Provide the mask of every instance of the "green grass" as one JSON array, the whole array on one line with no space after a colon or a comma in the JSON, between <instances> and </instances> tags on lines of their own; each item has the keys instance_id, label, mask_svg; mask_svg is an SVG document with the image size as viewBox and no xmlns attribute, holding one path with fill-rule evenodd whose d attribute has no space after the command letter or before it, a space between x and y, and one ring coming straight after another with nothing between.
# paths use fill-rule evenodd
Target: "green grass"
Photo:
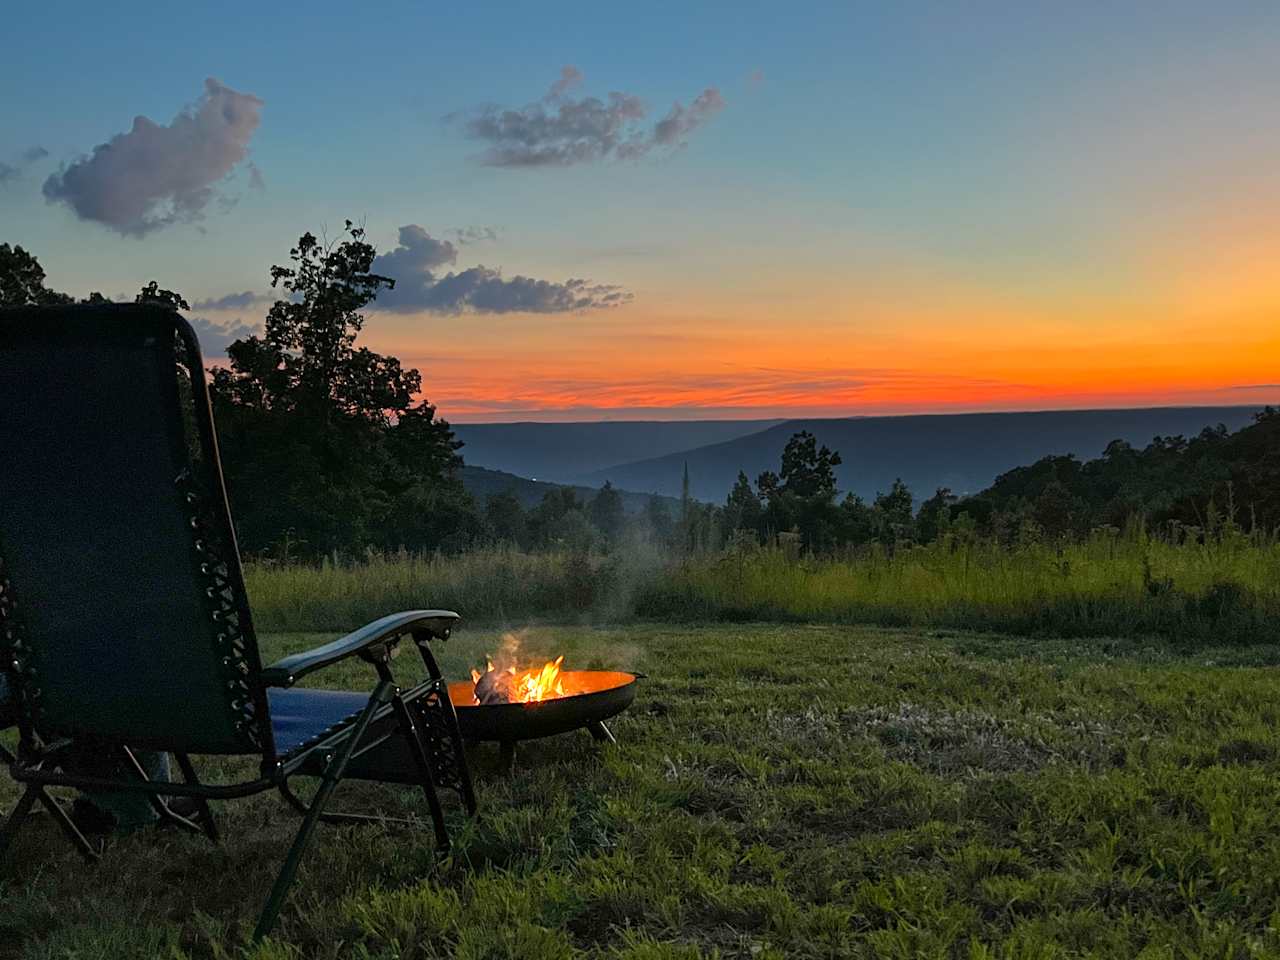
<instances>
[{"instance_id":1,"label":"green grass","mask_svg":"<svg viewBox=\"0 0 1280 960\"><path fill-rule=\"evenodd\" d=\"M321 828L266 957L461 958L908 957L1280 957L1280 647L1205 647L1193 655L1156 641L1039 640L972 633L782 624L687 626L635 624L612 628L539 627L525 637L530 655L564 649L571 666L629 666L649 673L635 706L613 724L620 744L600 749L583 733L529 745L514 779L499 777L488 750L475 757L484 816L471 825L454 808L455 852L437 862L428 829ZM217 807L229 839L220 846L171 832L145 832L119 839L96 868L84 867L46 823L31 827L0 870L0 957L237 957L296 823L276 800L266 797ZM449 674L459 675L497 642L494 630L460 631L444 657ZM425 812L407 790L360 788L353 799L399 812ZM272 654L308 645L321 637L279 634L267 642ZM353 684L364 675L354 664L337 678ZM10 805L15 790L5 781L0 805Z\"/></svg>"},{"instance_id":2,"label":"green grass","mask_svg":"<svg viewBox=\"0 0 1280 960\"><path fill-rule=\"evenodd\" d=\"M892 557L880 552L845 560L798 560L777 549L757 549L693 559L652 579L637 595L634 610L643 617L709 620L783 620L866 623L888 626L947 627L1049 636L1158 636L1183 644L1280 642L1280 543L1237 538L1223 542L1174 545L1153 538L1098 535L1087 541L1058 547L1036 543L1010 549L989 545L942 544L905 550Z\"/></svg>"},{"instance_id":3,"label":"green grass","mask_svg":"<svg viewBox=\"0 0 1280 960\"><path fill-rule=\"evenodd\" d=\"M659 563L650 551L635 551L615 557L531 554L509 549L482 549L456 556L402 554L376 557L354 564L325 563L318 566L249 564L244 573L259 630L302 630L353 629L390 611L428 606L465 611L470 622L525 622L531 619L579 620L588 617L629 612L629 585L641 579L640 570L655 571Z\"/></svg>"},{"instance_id":4,"label":"green grass","mask_svg":"<svg viewBox=\"0 0 1280 960\"><path fill-rule=\"evenodd\" d=\"M270 630L353 628L390 610L432 605L463 611L472 623L521 625L528 622L719 621L797 621L984 630L1040 636L1157 636L1181 644L1280 642L1280 542L1233 535L1205 544L1173 545L1135 531L1128 535L1098 535L1085 542L1059 547L1034 542L1014 548L953 543L901 549L891 556L878 548L845 559L800 559L781 549L742 548L670 562L645 547L626 547L609 556L533 555L507 550L483 550L456 557L399 555L350 565L250 567L246 576L260 628Z\"/></svg>"}]
</instances>

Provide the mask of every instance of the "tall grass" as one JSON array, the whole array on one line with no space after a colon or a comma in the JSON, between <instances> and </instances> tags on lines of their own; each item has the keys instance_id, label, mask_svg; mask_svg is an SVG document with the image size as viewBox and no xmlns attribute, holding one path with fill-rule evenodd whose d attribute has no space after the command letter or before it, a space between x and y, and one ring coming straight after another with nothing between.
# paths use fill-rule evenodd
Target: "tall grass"
<instances>
[{"instance_id":1,"label":"tall grass","mask_svg":"<svg viewBox=\"0 0 1280 960\"><path fill-rule=\"evenodd\" d=\"M795 620L872 623L891 626L954 627L1064 636L1116 636L1157 635L1175 640L1236 642L1280 641L1280 547L1275 542L1238 536L1207 543L1172 544L1138 531L1130 535L1098 534L1083 543L1059 546L1032 543L1010 549L990 544L943 543L889 554L879 550L841 560L813 560L794 557L779 549L737 550L713 559L697 559L672 568L637 599L636 612L643 617L730 620Z\"/></svg>"},{"instance_id":2,"label":"tall grass","mask_svg":"<svg viewBox=\"0 0 1280 960\"><path fill-rule=\"evenodd\" d=\"M531 554L512 549L488 548L454 556L403 553L372 557L357 563L325 563L319 566L250 564L244 573L259 631L318 631L350 629L398 609L441 608L461 611L469 621L505 623L544 619L572 622L594 619L623 620L631 614L631 592L639 569L656 570L660 562L645 550L610 556L563 553Z\"/></svg>"},{"instance_id":3,"label":"tall grass","mask_svg":"<svg viewBox=\"0 0 1280 960\"><path fill-rule=\"evenodd\" d=\"M454 557L397 555L350 565L249 567L248 584L260 628L270 630L332 630L349 628L396 609L430 606L451 608L478 622L669 620L776 620L863 623L892 626L951 627L1061 636L1157 636L1190 642L1280 642L1280 543L1232 535L1205 543L1173 544L1138 531L1123 535L1101 533L1084 542L1061 546L1032 543L1010 548L990 544L950 542L889 552L877 548L842 558L814 559L773 547L739 546L727 551L672 560L638 547L610 555L530 554L495 548Z\"/></svg>"}]
</instances>

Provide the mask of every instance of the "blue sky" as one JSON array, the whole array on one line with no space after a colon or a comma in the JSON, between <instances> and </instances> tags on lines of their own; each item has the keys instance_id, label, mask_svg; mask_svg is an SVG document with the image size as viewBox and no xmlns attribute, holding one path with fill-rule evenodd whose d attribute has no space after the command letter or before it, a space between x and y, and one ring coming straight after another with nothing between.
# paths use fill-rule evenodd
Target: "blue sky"
<instances>
[{"instance_id":1,"label":"blue sky","mask_svg":"<svg viewBox=\"0 0 1280 960\"><path fill-rule=\"evenodd\" d=\"M122 294L154 277L196 299L265 286L266 273L302 231L362 218L381 250L395 246L399 227L417 223L438 237L452 228L493 227L498 240L460 249L459 267L477 263L553 281L582 277L627 288L634 300L605 314L529 317L512 339L513 317L392 317L376 336L412 357L466 365L438 342L465 327L479 345L472 358L529 373L501 351L503 342L538 357L588 337L600 357L634 351L642 329L698 332L682 352L701 352L707 374L749 360L710 345L745 325L755 337L800 328L839 340L845 366L903 322L924 338L940 324L974 329L976 316L1046 325L1063 305L1072 305L1081 324L1102 325L1186 300L1167 276L1198 253L1171 240L1187 228L1275 250L1266 224L1237 224L1249 195L1271 210L1280 137L1280 4L1254 4L920 4L376 5L376 12L322 2L299 7L58 4L23 5L7 17L16 44L1 65L0 163L39 144L51 154L0 185L0 238L37 252L56 287ZM136 237L122 236L40 195L44 178L129 127L136 114L165 125L200 96L206 76L262 100L261 122L247 146L266 188L250 190L245 163L216 188L235 203L227 210L210 203L198 224L177 224ZM581 95L626 91L649 104L653 119L713 86L726 105L677 148L640 158L543 169L499 169L474 162L485 147L443 118L490 103L517 108L539 99L567 64L582 72ZM570 405L595 411L592 381L581 380ZM1256 310L1271 304L1265 282L1250 278ZM1167 391L1210 389L1168 375Z\"/></svg>"}]
</instances>

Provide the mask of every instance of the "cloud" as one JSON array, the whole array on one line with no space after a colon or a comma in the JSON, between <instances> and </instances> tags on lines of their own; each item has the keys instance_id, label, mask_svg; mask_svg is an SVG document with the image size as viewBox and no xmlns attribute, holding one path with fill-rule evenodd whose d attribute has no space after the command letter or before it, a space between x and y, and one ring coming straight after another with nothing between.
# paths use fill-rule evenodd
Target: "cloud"
<instances>
[{"instance_id":1,"label":"cloud","mask_svg":"<svg viewBox=\"0 0 1280 960\"><path fill-rule=\"evenodd\" d=\"M486 226L469 226L461 228L453 228L448 231L454 238L458 245L463 246L484 241L498 241L498 232L495 228Z\"/></svg>"},{"instance_id":2,"label":"cloud","mask_svg":"<svg viewBox=\"0 0 1280 960\"><path fill-rule=\"evenodd\" d=\"M376 304L377 308L405 312L423 311L450 314L467 312L488 313L558 313L620 306L633 296L617 286L596 283L582 279L570 279L562 283L519 276L504 278L501 271L481 265L438 276L439 269L457 263L457 248L451 242L434 238L421 226L411 224L399 228L399 247L374 259L373 271L394 278L396 287L380 292Z\"/></svg>"},{"instance_id":3,"label":"cloud","mask_svg":"<svg viewBox=\"0 0 1280 960\"><path fill-rule=\"evenodd\" d=\"M139 237L170 224L198 220L217 194L213 186L229 175L233 168L248 157L248 143L259 125L263 101L253 95L238 92L210 78L199 101L181 111L167 127L138 115L131 129L94 148L92 153L64 167L45 181L42 191L49 202L64 202L82 219L97 222L124 235Z\"/></svg>"},{"instance_id":4,"label":"cloud","mask_svg":"<svg viewBox=\"0 0 1280 960\"><path fill-rule=\"evenodd\" d=\"M557 100L570 89L580 84L583 78L582 72L577 68L571 65L567 65L561 68L561 76L552 86L548 92L547 99L552 100Z\"/></svg>"},{"instance_id":5,"label":"cloud","mask_svg":"<svg viewBox=\"0 0 1280 960\"><path fill-rule=\"evenodd\" d=\"M11 163L0 161L0 186L19 180L26 168L38 162L48 156L49 152L44 147L37 145L23 150L17 157L16 163Z\"/></svg>"},{"instance_id":6,"label":"cloud","mask_svg":"<svg viewBox=\"0 0 1280 960\"><path fill-rule=\"evenodd\" d=\"M207 357L225 357L228 348L234 341L254 335L257 331L256 327L238 320L230 323L217 323L201 317L192 317L189 321L199 340L202 352Z\"/></svg>"},{"instance_id":7,"label":"cloud","mask_svg":"<svg viewBox=\"0 0 1280 960\"><path fill-rule=\"evenodd\" d=\"M716 88L709 88L702 93L686 108L677 102L663 119L654 126L653 142L665 146L683 145L684 138L706 122L726 104Z\"/></svg>"},{"instance_id":8,"label":"cloud","mask_svg":"<svg viewBox=\"0 0 1280 960\"><path fill-rule=\"evenodd\" d=\"M477 159L485 165L504 167L565 166L596 161L638 159L656 149L683 146L688 136L725 106L718 88L708 87L687 107L677 101L663 118L651 127L644 122L649 110L637 95L611 91L604 101L596 97L571 98L568 92L582 82L582 72L567 65L542 99L514 110L491 105L475 108L461 117L466 135L490 145Z\"/></svg>"},{"instance_id":9,"label":"cloud","mask_svg":"<svg viewBox=\"0 0 1280 960\"><path fill-rule=\"evenodd\" d=\"M192 310L205 311L214 311L246 309L256 303L270 299L268 296L250 291L244 291L239 293L232 293L221 296L197 301L192 305Z\"/></svg>"}]
</instances>

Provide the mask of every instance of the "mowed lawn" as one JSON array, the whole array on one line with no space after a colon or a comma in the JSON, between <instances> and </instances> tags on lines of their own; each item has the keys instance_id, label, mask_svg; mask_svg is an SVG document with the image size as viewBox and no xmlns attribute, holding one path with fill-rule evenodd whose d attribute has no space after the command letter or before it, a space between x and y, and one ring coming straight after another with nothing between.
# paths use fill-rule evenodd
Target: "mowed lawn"
<instances>
[{"instance_id":1,"label":"mowed lawn","mask_svg":"<svg viewBox=\"0 0 1280 960\"><path fill-rule=\"evenodd\" d=\"M1045 641L963 634L797 625L643 626L535 628L524 639L530 656L565 652L568 667L629 667L648 674L633 709L612 723L619 745L600 748L583 732L523 747L512 779L499 774L491 748L474 756L483 816L470 824L453 804L454 851L438 860L428 829L320 827L273 941L253 954L264 957L1011 957L1280 957L1280 650L1272 646L1180 652L1134 641ZM271 795L215 808L227 837L219 846L173 831L147 831L114 841L101 865L86 868L46 821L32 825L0 869L0 957L227 957L243 955L246 939L297 822ZM447 673L457 676L497 645L497 631L472 627L441 648ZM357 786L346 793L347 805L422 815L425 806L411 790ZM267 641L270 655L305 647L330 636L277 635ZM369 685L357 663L328 679ZM14 786L0 774L0 805L12 805Z\"/></svg>"}]
</instances>

